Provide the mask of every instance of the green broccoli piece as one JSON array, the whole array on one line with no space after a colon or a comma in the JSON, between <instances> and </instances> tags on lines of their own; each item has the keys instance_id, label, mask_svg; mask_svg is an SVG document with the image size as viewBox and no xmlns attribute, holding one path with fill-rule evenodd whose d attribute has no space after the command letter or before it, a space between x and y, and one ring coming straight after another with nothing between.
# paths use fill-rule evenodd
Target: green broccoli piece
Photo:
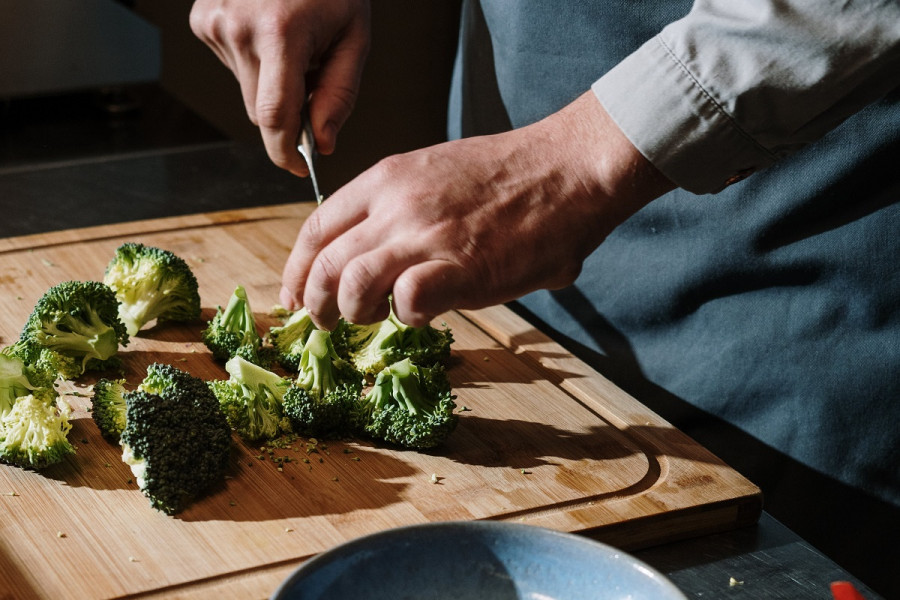
<instances>
[{"instance_id":1,"label":"green broccoli piece","mask_svg":"<svg viewBox=\"0 0 900 600\"><path fill-rule=\"evenodd\" d=\"M375 324L365 325L347 324L348 332L346 336L346 351L349 360L357 370L367 375L375 375L394 362L401 360L400 344L399 340L400 330L392 319L386 319Z\"/></svg>"},{"instance_id":2,"label":"green broccoli piece","mask_svg":"<svg viewBox=\"0 0 900 600\"><path fill-rule=\"evenodd\" d=\"M392 311L389 317L398 328L399 354L404 358L408 358L414 363L421 366L432 366L439 363L443 363L449 358L451 345L453 341L453 337L449 327L440 330L430 325L426 325L422 327L411 327L398 320Z\"/></svg>"},{"instance_id":3,"label":"green broccoli piece","mask_svg":"<svg viewBox=\"0 0 900 600\"><path fill-rule=\"evenodd\" d=\"M296 433L309 436L343 435L351 429L351 411L362 390L363 375L347 362L339 358L334 349L329 332L317 329L312 331L305 345L298 365L299 371L294 383L284 396L284 413L290 420Z\"/></svg>"},{"instance_id":4,"label":"green broccoli piece","mask_svg":"<svg viewBox=\"0 0 900 600\"><path fill-rule=\"evenodd\" d=\"M19 358L6 353L6 349L0 353L0 418L9 413L18 398L31 394L36 387L28 376L25 363Z\"/></svg>"},{"instance_id":5,"label":"green broccoli piece","mask_svg":"<svg viewBox=\"0 0 900 600\"><path fill-rule=\"evenodd\" d=\"M430 368L416 366L408 358L387 367L379 373L372 388L354 407L353 418L356 429L364 435L406 448L422 449L437 446L447 438L457 425L458 416L453 412L456 406L443 366L439 365Z\"/></svg>"},{"instance_id":6,"label":"green broccoli piece","mask_svg":"<svg viewBox=\"0 0 900 600\"><path fill-rule=\"evenodd\" d=\"M119 345L126 346L129 339L124 323L118 317L118 302L112 289L100 282L88 281L68 281L52 287L39 299L21 332L20 342L41 346L59 355L56 363L63 378L71 379L80 376L86 370L98 370L114 366Z\"/></svg>"},{"instance_id":7,"label":"green broccoli piece","mask_svg":"<svg viewBox=\"0 0 900 600\"><path fill-rule=\"evenodd\" d=\"M357 369L368 375L375 375L391 364L408 357L418 365L429 366L442 362L448 358L453 338L449 328L439 330L429 325L422 327L411 327L401 322L392 311L386 320L370 325L359 325L344 323L345 332L341 332L340 343L336 343L336 347L340 349L340 353L348 358Z\"/></svg>"},{"instance_id":8,"label":"green broccoli piece","mask_svg":"<svg viewBox=\"0 0 900 600\"><path fill-rule=\"evenodd\" d=\"M124 393L126 408L126 424L119 440L123 448L122 460L130 467L141 490L150 500L151 506L170 515L178 513L223 480L230 455L231 430L215 396L204 381L170 365L156 363L149 366L147 375L137 390Z\"/></svg>"},{"instance_id":9,"label":"green broccoli piece","mask_svg":"<svg viewBox=\"0 0 900 600\"><path fill-rule=\"evenodd\" d=\"M284 417L282 403L285 394L291 385L290 380L251 362L238 355L230 359L224 366L231 378L208 382L229 424L245 440L271 439L291 430L290 425Z\"/></svg>"},{"instance_id":10,"label":"green broccoli piece","mask_svg":"<svg viewBox=\"0 0 900 600\"><path fill-rule=\"evenodd\" d=\"M284 368L294 372L298 370L302 352L310 333L317 328L304 307L290 314L282 326L269 327L269 339L277 355L278 361Z\"/></svg>"},{"instance_id":11,"label":"green broccoli piece","mask_svg":"<svg viewBox=\"0 0 900 600\"><path fill-rule=\"evenodd\" d=\"M126 405L124 396L127 391L125 384L125 379L110 379L102 378L93 386L92 405L92 417L104 438L113 443L117 443L126 423Z\"/></svg>"},{"instance_id":12,"label":"green broccoli piece","mask_svg":"<svg viewBox=\"0 0 900 600\"><path fill-rule=\"evenodd\" d=\"M238 285L233 292L225 309L220 306L213 318L203 332L202 339L217 360L225 362L235 355L242 346L250 345L253 349L258 350L262 344L262 340L257 331L255 321L246 292L243 286ZM241 349L242 355L246 358L253 355L247 353L249 349Z\"/></svg>"},{"instance_id":13,"label":"green broccoli piece","mask_svg":"<svg viewBox=\"0 0 900 600\"><path fill-rule=\"evenodd\" d=\"M71 427L68 419L70 410L66 404L55 400L47 402L45 398L29 394L16 399L12 407L0 420L0 461L25 468L42 469L61 461L67 456L75 453L75 448L68 442L67 435Z\"/></svg>"},{"instance_id":14,"label":"green broccoli piece","mask_svg":"<svg viewBox=\"0 0 900 600\"><path fill-rule=\"evenodd\" d=\"M170 251L137 243L127 242L118 247L105 272L103 282L113 290L119 302L118 312L129 336L134 336L145 325L155 319L159 322L170 321L189 321L199 319L201 308L197 280L187 263Z\"/></svg>"},{"instance_id":15,"label":"green broccoli piece","mask_svg":"<svg viewBox=\"0 0 900 600\"><path fill-rule=\"evenodd\" d=\"M38 389L45 390L55 398L54 384L60 375L60 362L70 366L74 362L69 358L60 356L52 351L35 344L18 341L17 342L0 350L3 355L16 360L22 364L22 371L31 386L29 389L33 391Z\"/></svg>"},{"instance_id":16,"label":"green broccoli piece","mask_svg":"<svg viewBox=\"0 0 900 600\"><path fill-rule=\"evenodd\" d=\"M279 361L277 352L273 347L263 344L258 347L249 343L238 347L231 358L238 356L249 362L268 370Z\"/></svg>"},{"instance_id":17,"label":"green broccoli piece","mask_svg":"<svg viewBox=\"0 0 900 600\"><path fill-rule=\"evenodd\" d=\"M203 383L202 380L178 368L168 364L160 363L153 363L147 367L145 377L138 387L142 391L156 395L164 395L180 389L189 389L193 386L197 386L198 382Z\"/></svg>"}]
</instances>

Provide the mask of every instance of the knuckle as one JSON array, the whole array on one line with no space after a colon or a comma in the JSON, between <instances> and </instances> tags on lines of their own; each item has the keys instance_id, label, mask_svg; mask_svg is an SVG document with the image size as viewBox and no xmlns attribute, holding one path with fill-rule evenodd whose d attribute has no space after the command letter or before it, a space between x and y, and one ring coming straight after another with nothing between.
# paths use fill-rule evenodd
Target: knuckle
<instances>
[{"instance_id":1,"label":"knuckle","mask_svg":"<svg viewBox=\"0 0 900 600\"><path fill-rule=\"evenodd\" d=\"M288 7L282 2L266 3L266 8L259 16L259 30L261 34L269 39L276 40L282 40L287 38L290 32L292 25L292 13Z\"/></svg>"},{"instance_id":2,"label":"knuckle","mask_svg":"<svg viewBox=\"0 0 900 600\"><path fill-rule=\"evenodd\" d=\"M255 111L259 127L277 130L283 128L286 123L288 114L287 108L281 98L260 95L257 99Z\"/></svg>"},{"instance_id":3,"label":"knuckle","mask_svg":"<svg viewBox=\"0 0 900 600\"><path fill-rule=\"evenodd\" d=\"M252 30L240 19L223 19L216 19L216 24L212 29L213 35L217 41L224 42L231 47L240 52L242 52L251 47L253 38Z\"/></svg>"},{"instance_id":4,"label":"knuckle","mask_svg":"<svg viewBox=\"0 0 900 600\"><path fill-rule=\"evenodd\" d=\"M189 26L194 35L204 40L207 36L209 18L206 10L201 2L196 2L191 9L189 16Z\"/></svg>"},{"instance_id":5,"label":"knuckle","mask_svg":"<svg viewBox=\"0 0 900 600\"><path fill-rule=\"evenodd\" d=\"M297 241L300 246L308 251L317 251L322 245L325 236L322 218L322 212L325 207L319 207L307 218L303 225Z\"/></svg>"},{"instance_id":6,"label":"knuckle","mask_svg":"<svg viewBox=\"0 0 900 600\"><path fill-rule=\"evenodd\" d=\"M310 272L310 279L319 283L319 287L323 290L330 290L334 289L334 284L340 280L341 269L339 265L328 253L323 251L318 254L312 265Z\"/></svg>"},{"instance_id":7,"label":"knuckle","mask_svg":"<svg viewBox=\"0 0 900 600\"><path fill-rule=\"evenodd\" d=\"M364 260L360 259L351 262L343 268L340 278L340 285L343 295L349 298L357 298L366 296L376 279L376 275L368 266Z\"/></svg>"}]
</instances>

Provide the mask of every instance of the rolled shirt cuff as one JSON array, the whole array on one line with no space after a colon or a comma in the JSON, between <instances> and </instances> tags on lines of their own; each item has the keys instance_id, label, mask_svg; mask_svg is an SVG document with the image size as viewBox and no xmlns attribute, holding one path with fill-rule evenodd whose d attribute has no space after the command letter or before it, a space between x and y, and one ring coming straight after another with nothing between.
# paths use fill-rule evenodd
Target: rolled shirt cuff
<instances>
[{"instance_id":1,"label":"rolled shirt cuff","mask_svg":"<svg viewBox=\"0 0 900 600\"><path fill-rule=\"evenodd\" d=\"M648 160L676 185L695 194L714 193L775 162L777 157L753 140L696 80L665 44L659 35L648 41L594 83L592 91L625 135Z\"/></svg>"}]
</instances>

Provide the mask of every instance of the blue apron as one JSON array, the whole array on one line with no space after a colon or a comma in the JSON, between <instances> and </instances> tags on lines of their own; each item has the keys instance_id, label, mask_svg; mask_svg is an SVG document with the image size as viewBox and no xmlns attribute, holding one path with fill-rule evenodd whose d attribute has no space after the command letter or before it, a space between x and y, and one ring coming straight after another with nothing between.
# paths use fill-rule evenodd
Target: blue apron
<instances>
[{"instance_id":1,"label":"blue apron","mask_svg":"<svg viewBox=\"0 0 900 600\"><path fill-rule=\"evenodd\" d=\"M657 199L622 225L590 256L574 286L558 291L541 291L524 297L513 306L595 368L731 464L763 488L767 510L866 581L872 581L899 564L896 537L900 523L900 202L900 89L849 119L823 139L782 162L714 195L699 196L678 190ZM448 131L451 137L492 133L529 124L573 101L602 74L691 7L689 1L485 1L464 4Z\"/></svg>"}]
</instances>

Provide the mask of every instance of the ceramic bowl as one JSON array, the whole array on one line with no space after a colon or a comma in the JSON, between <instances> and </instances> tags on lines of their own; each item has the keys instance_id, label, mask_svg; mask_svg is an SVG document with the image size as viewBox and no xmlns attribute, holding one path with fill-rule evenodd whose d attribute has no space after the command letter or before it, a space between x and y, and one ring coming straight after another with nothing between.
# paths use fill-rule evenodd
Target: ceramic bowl
<instances>
[{"instance_id":1,"label":"ceramic bowl","mask_svg":"<svg viewBox=\"0 0 900 600\"><path fill-rule=\"evenodd\" d=\"M642 600L687 600L670 581L646 564L619 550L585 537L522 524L479 522L446 522L402 527L364 536L342 544L304 563L283 582L272 596L273 600L351 599L356 600L525 600Z\"/></svg>"}]
</instances>

